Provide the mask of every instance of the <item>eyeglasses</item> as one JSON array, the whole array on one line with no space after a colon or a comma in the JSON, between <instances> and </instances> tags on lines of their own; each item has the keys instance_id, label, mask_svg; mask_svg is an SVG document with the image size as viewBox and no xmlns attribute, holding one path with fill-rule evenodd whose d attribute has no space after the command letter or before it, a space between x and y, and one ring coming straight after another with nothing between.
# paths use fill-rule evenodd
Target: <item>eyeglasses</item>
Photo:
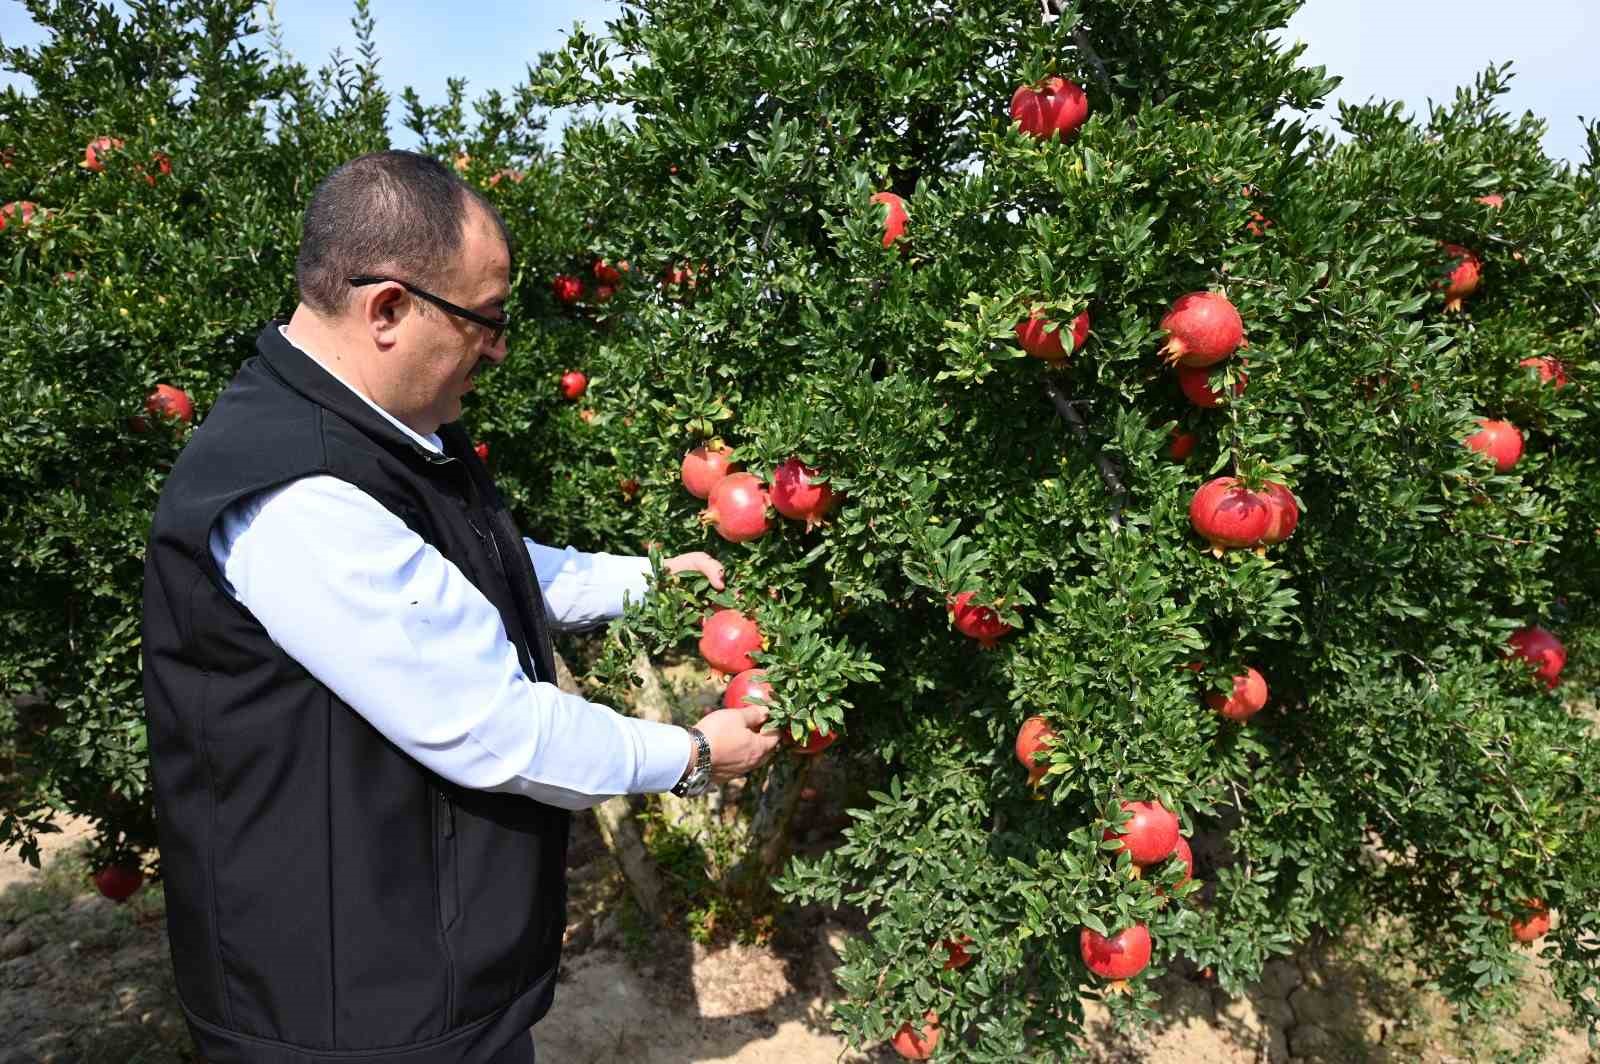
<instances>
[{"instance_id":1,"label":"eyeglasses","mask_svg":"<svg viewBox=\"0 0 1600 1064\"><path fill-rule=\"evenodd\" d=\"M375 276L359 276L347 278L348 284L354 288L385 283L397 283L408 292L436 306L447 313L478 325L490 331L490 344L497 345L510 323L509 316L503 315L497 319L488 317L462 307L400 279Z\"/></svg>"}]
</instances>

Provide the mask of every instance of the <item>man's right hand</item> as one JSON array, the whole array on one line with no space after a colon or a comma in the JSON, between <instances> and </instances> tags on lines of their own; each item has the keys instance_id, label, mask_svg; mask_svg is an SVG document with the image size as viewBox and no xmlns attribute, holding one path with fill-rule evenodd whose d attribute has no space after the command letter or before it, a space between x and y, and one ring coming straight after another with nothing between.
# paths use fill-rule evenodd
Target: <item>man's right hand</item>
<instances>
[{"instance_id":1,"label":"man's right hand","mask_svg":"<svg viewBox=\"0 0 1600 1064\"><path fill-rule=\"evenodd\" d=\"M721 784L749 773L771 757L780 742L780 732L760 732L768 716L766 708L751 706L716 710L701 718L695 725L705 736L711 748L711 776L713 784Z\"/></svg>"}]
</instances>

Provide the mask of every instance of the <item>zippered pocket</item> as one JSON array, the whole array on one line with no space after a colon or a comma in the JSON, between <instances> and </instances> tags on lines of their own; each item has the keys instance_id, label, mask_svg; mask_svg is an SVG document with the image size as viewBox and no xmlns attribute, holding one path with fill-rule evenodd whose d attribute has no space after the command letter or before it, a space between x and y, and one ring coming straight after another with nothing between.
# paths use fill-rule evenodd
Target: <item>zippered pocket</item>
<instances>
[{"instance_id":1,"label":"zippered pocket","mask_svg":"<svg viewBox=\"0 0 1600 1064\"><path fill-rule=\"evenodd\" d=\"M460 900L459 874L454 806L443 792L436 792L437 796L435 805L437 870L440 929L447 932L459 918Z\"/></svg>"}]
</instances>

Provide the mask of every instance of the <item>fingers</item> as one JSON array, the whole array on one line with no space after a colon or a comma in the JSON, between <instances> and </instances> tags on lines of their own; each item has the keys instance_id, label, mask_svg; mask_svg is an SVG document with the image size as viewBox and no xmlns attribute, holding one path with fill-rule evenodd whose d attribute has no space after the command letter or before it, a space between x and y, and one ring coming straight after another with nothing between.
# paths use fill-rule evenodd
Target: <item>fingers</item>
<instances>
[{"instance_id":1,"label":"fingers","mask_svg":"<svg viewBox=\"0 0 1600 1064\"><path fill-rule=\"evenodd\" d=\"M741 714L745 725L752 731L759 731L768 719L768 712L765 707L746 704L742 706L738 710Z\"/></svg>"}]
</instances>

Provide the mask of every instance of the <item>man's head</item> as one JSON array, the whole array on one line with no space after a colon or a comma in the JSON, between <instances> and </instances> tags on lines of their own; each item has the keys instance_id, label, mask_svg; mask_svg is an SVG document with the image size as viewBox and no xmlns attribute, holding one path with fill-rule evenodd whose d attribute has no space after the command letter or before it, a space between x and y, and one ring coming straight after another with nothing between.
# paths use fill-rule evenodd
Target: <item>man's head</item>
<instances>
[{"instance_id":1,"label":"man's head","mask_svg":"<svg viewBox=\"0 0 1600 1064\"><path fill-rule=\"evenodd\" d=\"M429 432L461 415L461 400L479 368L505 358L504 340L489 323L504 319L512 253L505 225L491 205L437 160L411 152L387 151L359 157L339 167L317 187L306 210L296 272L302 303L290 324L291 336L305 341L343 377L417 432Z\"/></svg>"}]
</instances>

